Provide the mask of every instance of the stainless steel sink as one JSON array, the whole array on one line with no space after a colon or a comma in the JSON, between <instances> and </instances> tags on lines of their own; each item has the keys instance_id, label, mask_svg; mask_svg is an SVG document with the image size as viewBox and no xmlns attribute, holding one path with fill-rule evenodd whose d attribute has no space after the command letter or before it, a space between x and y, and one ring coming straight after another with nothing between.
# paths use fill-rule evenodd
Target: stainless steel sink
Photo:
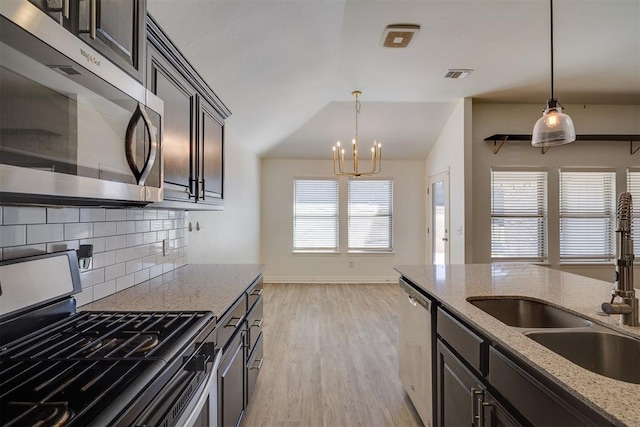
<instances>
[{"instance_id":1,"label":"stainless steel sink","mask_svg":"<svg viewBox=\"0 0 640 427\"><path fill-rule=\"evenodd\" d=\"M578 316L543 302L518 297L500 298L469 297L467 301L504 323L510 326L521 328L568 328L587 327L591 326L591 322Z\"/></svg>"},{"instance_id":2,"label":"stainless steel sink","mask_svg":"<svg viewBox=\"0 0 640 427\"><path fill-rule=\"evenodd\" d=\"M561 332L527 332L527 336L565 358L578 365L588 370L613 379L631 383L640 384L640 341L632 338L608 332L598 331L563 331Z\"/></svg>"}]
</instances>

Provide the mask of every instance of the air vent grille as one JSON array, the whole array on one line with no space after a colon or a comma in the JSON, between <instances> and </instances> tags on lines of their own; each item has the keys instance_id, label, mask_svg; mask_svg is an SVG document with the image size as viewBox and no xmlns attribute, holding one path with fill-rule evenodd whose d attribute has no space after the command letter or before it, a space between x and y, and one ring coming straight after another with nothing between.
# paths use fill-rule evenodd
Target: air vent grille
<instances>
[{"instance_id":1,"label":"air vent grille","mask_svg":"<svg viewBox=\"0 0 640 427\"><path fill-rule=\"evenodd\" d=\"M449 69L447 73L443 76L443 78L448 79L463 79L468 77L473 71L473 69Z\"/></svg>"},{"instance_id":2,"label":"air vent grille","mask_svg":"<svg viewBox=\"0 0 640 427\"><path fill-rule=\"evenodd\" d=\"M408 24L394 24L386 27L381 38L380 43L381 46L387 48L406 48L412 43L420 29L420 25Z\"/></svg>"}]
</instances>

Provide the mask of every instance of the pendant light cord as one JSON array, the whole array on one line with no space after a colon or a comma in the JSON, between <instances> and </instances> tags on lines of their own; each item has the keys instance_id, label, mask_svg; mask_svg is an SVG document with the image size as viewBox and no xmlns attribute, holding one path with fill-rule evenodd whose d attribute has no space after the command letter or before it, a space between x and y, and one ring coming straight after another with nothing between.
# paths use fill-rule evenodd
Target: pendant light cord
<instances>
[{"instance_id":1,"label":"pendant light cord","mask_svg":"<svg viewBox=\"0 0 640 427\"><path fill-rule=\"evenodd\" d=\"M550 53L551 75L550 96L550 100L554 98L554 54L553 31L553 0L550 0Z\"/></svg>"}]
</instances>

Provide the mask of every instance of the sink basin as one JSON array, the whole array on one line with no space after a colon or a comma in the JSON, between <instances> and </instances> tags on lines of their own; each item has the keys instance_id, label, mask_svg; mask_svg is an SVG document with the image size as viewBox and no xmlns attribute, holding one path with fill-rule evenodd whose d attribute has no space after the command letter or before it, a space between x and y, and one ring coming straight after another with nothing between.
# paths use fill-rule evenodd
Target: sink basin
<instances>
[{"instance_id":1,"label":"sink basin","mask_svg":"<svg viewBox=\"0 0 640 427\"><path fill-rule=\"evenodd\" d=\"M525 335L574 363L588 370L613 379L631 383L640 384L640 341L624 336L612 333L595 331L564 331L560 332L529 332Z\"/></svg>"},{"instance_id":2,"label":"sink basin","mask_svg":"<svg viewBox=\"0 0 640 427\"><path fill-rule=\"evenodd\" d=\"M467 301L504 323L510 326L522 328L566 328L587 327L591 326L591 322L578 316L543 302L531 300L523 298L493 298L469 297Z\"/></svg>"}]
</instances>

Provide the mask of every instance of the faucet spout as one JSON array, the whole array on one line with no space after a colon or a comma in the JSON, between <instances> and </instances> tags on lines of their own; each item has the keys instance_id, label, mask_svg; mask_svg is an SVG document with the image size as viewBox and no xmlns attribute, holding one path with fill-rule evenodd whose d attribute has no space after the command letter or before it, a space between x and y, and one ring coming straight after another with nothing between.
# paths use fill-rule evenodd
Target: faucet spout
<instances>
[{"instance_id":1,"label":"faucet spout","mask_svg":"<svg viewBox=\"0 0 640 427\"><path fill-rule=\"evenodd\" d=\"M616 231L617 239L617 255L615 275L615 286L612 292L612 298L610 303L603 303L601 307L604 312L608 314L620 314L622 323L626 325L635 326L639 325L639 308L638 300L635 295L633 272L633 264L634 258L632 232L633 212L632 198L630 192L624 192L619 195L617 210L617 227Z\"/></svg>"}]
</instances>

